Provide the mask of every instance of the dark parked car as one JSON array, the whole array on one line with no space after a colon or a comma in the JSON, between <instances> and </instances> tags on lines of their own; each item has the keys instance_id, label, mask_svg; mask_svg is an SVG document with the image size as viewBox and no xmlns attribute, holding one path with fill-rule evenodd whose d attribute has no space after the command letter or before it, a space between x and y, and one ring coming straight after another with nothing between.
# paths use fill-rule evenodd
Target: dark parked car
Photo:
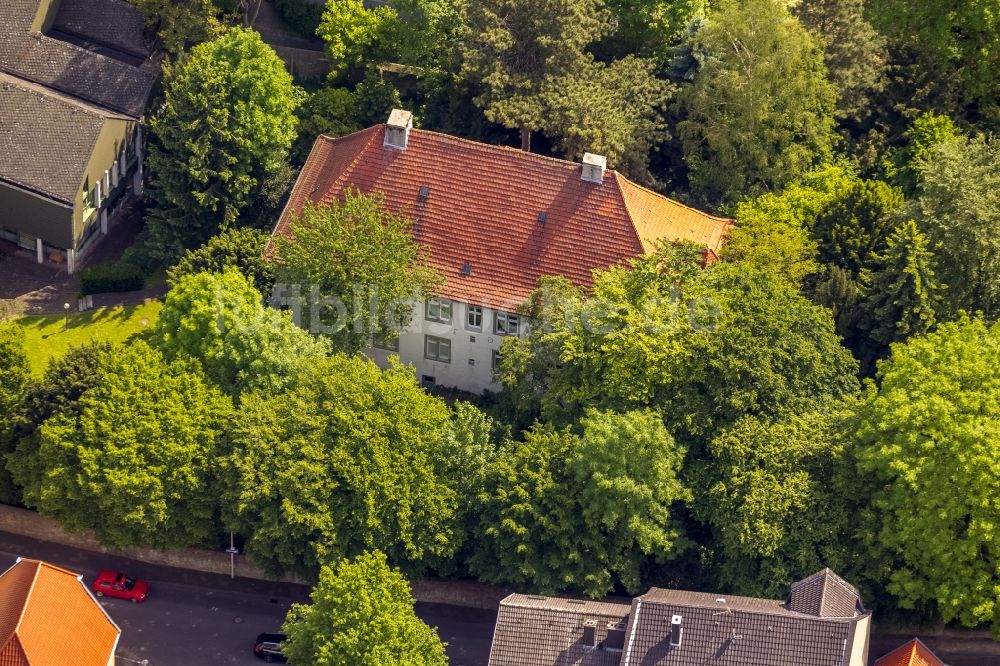
<instances>
[{"instance_id":1,"label":"dark parked car","mask_svg":"<svg viewBox=\"0 0 1000 666\"><path fill-rule=\"evenodd\" d=\"M255 656L267 662L287 662L280 645L286 640L286 635L279 633L263 633L257 636L253 652Z\"/></svg>"}]
</instances>

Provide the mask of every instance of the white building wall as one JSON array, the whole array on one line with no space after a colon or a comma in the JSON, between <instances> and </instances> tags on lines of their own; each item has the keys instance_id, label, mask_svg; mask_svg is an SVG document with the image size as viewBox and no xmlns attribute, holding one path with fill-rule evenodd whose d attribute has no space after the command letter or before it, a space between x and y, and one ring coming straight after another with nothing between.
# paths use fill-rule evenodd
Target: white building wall
<instances>
[{"instance_id":1,"label":"white building wall","mask_svg":"<svg viewBox=\"0 0 1000 666\"><path fill-rule=\"evenodd\" d=\"M396 355L405 363L414 366L417 379L421 381L432 381L437 386L452 387L478 394L486 390L498 391L501 386L493 381L493 351L498 350L505 336L494 332L497 310L482 307L483 322L479 330L467 326L470 305L452 301L452 314L450 324L426 319L426 303L415 304L414 316L408 327L399 337L398 352L375 348L366 350L366 354L372 358L382 367L387 367L389 356ZM450 362L432 360L425 357L425 343L427 335L448 340L451 345ZM524 334L524 318L520 317L519 334Z\"/></svg>"}]
</instances>

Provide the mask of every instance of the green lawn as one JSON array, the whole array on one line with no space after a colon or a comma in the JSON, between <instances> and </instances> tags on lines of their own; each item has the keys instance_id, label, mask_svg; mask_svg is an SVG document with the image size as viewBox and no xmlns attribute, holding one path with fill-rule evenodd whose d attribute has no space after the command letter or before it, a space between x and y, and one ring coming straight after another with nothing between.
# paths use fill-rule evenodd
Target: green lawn
<instances>
[{"instance_id":1,"label":"green lawn","mask_svg":"<svg viewBox=\"0 0 1000 666\"><path fill-rule=\"evenodd\" d=\"M158 300L141 305L124 307L120 306L101 308L82 313L71 313L67 318L62 315L37 315L20 317L16 321L25 331L25 346L31 361L33 374L39 375L43 373L49 361L64 354L70 347L92 341L121 342L130 336L151 326L156 320L162 306Z\"/></svg>"}]
</instances>

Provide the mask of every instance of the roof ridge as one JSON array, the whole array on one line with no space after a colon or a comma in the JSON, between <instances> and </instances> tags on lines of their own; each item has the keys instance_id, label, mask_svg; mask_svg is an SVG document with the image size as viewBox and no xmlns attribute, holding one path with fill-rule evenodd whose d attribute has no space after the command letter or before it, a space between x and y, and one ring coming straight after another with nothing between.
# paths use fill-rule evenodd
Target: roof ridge
<instances>
[{"instance_id":1,"label":"roof ridge","mask_svg":"<svg viewBox=\"0 0 1000 666\"><path fill-rule=\"evenodd\" d=\"M617 178L625 181L631 186L651 195L662 198L669 201L678 206L695 213L722 222L733 222L733 218L718 216L690 206L671 197L651 189L633 181L616 170L610 170ZM619 189L621 185L619 181ZM629 214L631 218L631 210Z\"/></svg>"},{"instance_id":2,"label":"roof ridge","mask_svg":"<svg viewBox=\"0 0 1000 666\"><path fill-rule=\"evenodd\" d=\"M23 562L34 563L35 569L30 586L28 588L23 601L18 620L15 624L13 633L14 637L18 635L33 592L39 576L43 563L41 560L25 559L19 557L15 565L19 565Z\"/></svg>"},{"instance_id":3,"label":"roof ridge","mask_svg":"<svg viewBox=\"0 0 1000 666\"><path fill-rule=\"evenodd\" d=\"M627 610L631 608L631 603L611 602L606 601L579 599L556 597L545 597L544 601L554 601L568 603L580 604L582 611L587 605L596 604L603 606L612 606ZM511 601L509 597L500 602L513 607L533 609L543 609L547 611L562 612L570 614L578 613L574 609L566 607L562 605L544 606L535 605L524 602L519 599ZM519 594L518 596L531 599L532 595ZM516 592L510 596L515 596Z\"/></svg>"},{"instance_id":4,"label":"roof ridge","mask_svg":"<svg viewBox=\"0 0 1000 666\"><path fill-rule=\"evenodd\" d=\"M0 63L0 82L19 88L24 92L35 93L68 107L71 107L95 118L106 119L108 118L134 120L131 116L80 97L68 93L58 88L48 86L9 70Z\"/></svg>"}]
</instances>

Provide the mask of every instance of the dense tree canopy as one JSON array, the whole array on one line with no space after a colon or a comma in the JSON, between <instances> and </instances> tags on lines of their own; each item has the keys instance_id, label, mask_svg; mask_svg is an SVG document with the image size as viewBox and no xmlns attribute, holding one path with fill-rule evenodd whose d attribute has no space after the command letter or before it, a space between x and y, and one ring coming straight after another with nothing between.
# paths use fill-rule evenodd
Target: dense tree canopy
<instances>
[{"instance_id":1,"label":"dense tree canopy","mask_svg":"<svg viewBox=\"0 0 1000 666\"><path fill-rule=\"evenodd\" d=\"M270 235L260 230L251 228L230 228L215 235L199 248L185 252L178 262L168 270L168 282L174 286L183 276L208 271L222 274L227 268L234 268L240 271L260 293L266 296L270 294L274 284L274 263L266 258L264 254Z\"/></svg>"},{"instance_id":2,"label":"dense tree canopy","mask_svg":"<svg viewBox=\"0 0 1000 666\"><path fill-rule=\"evenodd\" d=\"M0 321L0 444L6 445L13 433L13 428L19 417L29 388L30 376L30 367L24 347L24 331L14 323Z\"/></svg>"},{"instance_id":3,"label":"dense tree canopy","mask_svg":"<svg viewBox=\"0 0 1000 666\"><path fill-rule=\"evenodd\" d=\"M941 280L949 288L944 310L952 315L961 308L969 312L982 311L990 320L1000 316L1000 140L985 137L956 138L940 144L919 162L921 194L916 205L917 222L935 248Z\"/></svg>"},{"instance_id":4,"label":"dense tree canopy","mask_svg":"<svg viewBox=\"0 0 1000 666\"><path fill-rule=\"evenodd\" d=\"M531 132L546 129L550 96L559 94L559 82L574 80L585 75L593 65L593 57L584 49L609 30L609 17L599 0L485 0L464 5L464 22L467 26L462 73L481 85L482 91L475 101L485 109L487 118L506 127L521 130L523 148L529 148Z\"/></svg>"},{"instance_id":5,"label":"dense tree canopy","mask_svg":"<svg viewBox=\"0 0 1000 666\"><path fill-rule=\"evenodd\" d=\"M171 547L210 544L217 535L217 496L212 489L218 451L217 438L229 420L232 407L228 398L206 382L197 365L181 360L168 362L144 341L138 341L100 356L94 385L81 395L76 411L58 411L41 426L39 446L33 456L15 455L8 463L15 480L24 487L24 502L74 530L91 529L103 542L115 547L135 546Z\"/></svg>"},{"instance_id":6,"label":"dense tree canopy","mask_svg":"<svg viewBox=\"0 0 1000 666\"><path fill-rule=\"evenodd\" d=\"M1000 584L1000 545L996 540L1000 472L995 442L1000 441L1000 327L962 317L959 321L943 324L934 332L894 346L891 358L879 364L879 385L870 384L856 423L856 463L874 497L860 536L874 555L882 551L886 557L880 573L903 608L934 606L946 622L956 621L967 627L991 622L998 631L997 589Z\"/></svg>"},{"instance_id":7,"label":"dense tree canopy","mask_svg":"<svg viewBox=\"0 0 1000 666\"><path fill-rule=\"evenodd\" d=\"M741 594L771 598L784 596L790 583L826 566L842 572L851 561L849 534L853 513L849 498L836 483L844 468L843 440L838 429L839 418L823 412L809 412L773 421L750 417L740 420L713 440L709 446L710 460L698 473L704 494L694 505L696 516L713 527L714 569L720 584Z\"/></svg>"},{"instance_id":8,"label":"dense tree canopy","mask_svg":"<svg viewBox=\"0 0 1000 666\"><path fill-rule=\"evenodd\" d=\"M867 9L876 25L900 44L921 55L924 62L940 67L948 78L954 79L959 99L966 104L978 104L984 114L996 117L1000 85L996 75L1000 60L1000 11L996 0L964 0L960 2L949 0L868 0Z\"/></svg>"},{"instance_id":9,"label":"dense tree canopy","mask_svg":"<svg viewBox=\"0 0 1000 666\"><path fill-rule=\"evenodd\" d=\"M411 564L433 556L449 555L453 549L451 530L456 501L454 492L439 479L441 441L449 426L449 412L443 402L422 392L409 369L397 365L385 371L363 358L339 355L316 361L298 375L288 390L276 393L264 391L243 395L238 419L230 426L231 454L226 463L226 502L233 527L247 536L246 552L253 560L275 574L286 570L314 576L323 563L357 555L367 549L382 549L398 564Z\"/></svg>"},{"instance_id":10,"label":"dense tree canopy","mask_svg":"<svg viewBox=\"0 0 1000 666\"><path fill-rule=\"evenodd\" d=\"M198 360L209 377L228 394L237 397L244 392L260 388L282 389L300 369L326 356L330 349L325 340L315 338L292 322L290 315L263 306L260 294L241 273L230 267L222 273L203 272L182 276L168 294L153 332L156 345L169 358L185 358Z\"/></svg>"},{"instance_id":11,"label":"dense tree canopy","mask_svg":"<svg viewBox=\"0 0 1000 666\"><path fill-rule=\"evenodd\" d=\"M188 45L214 38L223 31L223 25L220 19L221 12L213 0L129 0L142 11L146 19L147 24L154 28L165 49L174 56L180 55Z\"/></svg>"},{"instance_id":12,"label":"dense tree canopy","mask_svg":"<svg viewBox=\"0 0 1000 666\"><path fill-rule=\"evenodd\" d=\"M888 55L886 40L864 17L865 0L801 0L791 6L791 10L804 26L824 45L825 61L829 77L837 89L837 116L857 122L862 121L872 113L872 98L885 87Z\"/></svg>"},{"instance_id":13,"label":"dense tree canopy","mask_svg":"<svg viewBox=\"0 0 1000 666\"><path fill-rule=\"evenodd\" d=\"M836 91L828 81L822 53L814 38L790 14L779 0L724 0L691 39L700 64L692 81L682 86L677 99L685 118L678 124L692 193L702 202L731 201L783 186L832 154L834 142L833 115Z\"/></svg>"},{"instance_id":14,"label":"dense tree canopy","mask_svg":"<svg viewBox=\"0 0 1000 666\"><path fill-rule=\"evenodd\" d=\"M279 169L295 136L295 109L301 97L282 61L254 30L232 28L216 39L196 46L182 63L167 71L164 104L151 121L152 138L148 157L151 173L150 194L154 204L149 219L152 239L165 261L178 259L185 248L198 247L220 228L232 225L251 202L269 173Z\"/></svg>"},{"instance_id":15,"label":"dense tree canopy","mask_svg":"<svg viewBox=\"0 0 1000 666\"><path fill-rule=\"evenodd\" d=\"M313 332L327 334L338 349L355 352L370 344L374 338L395 336L409 322L413 312L413 299L424 300L439 280L410 234L412 222L407 218L384 211L380 195L366 195L347 191L343 200L317 206L307 205L300 216L291 222L288 236L278 234L274 240L275 258L279 265L278 278L284 285L286 298L303 325Z\"/></svg>"},{"instance_id":16,"label":"dense tree canopy","mask_svg":"<svg viewBox=\"0 0 1000 666\"><path fill-rule=\"evenodd\" d=\"M446 666L448 662L444 648L434 629L422 622L414 612L414 602L407 581L399 571L388 566L385 555L376 551L359 554L353 561L342 560L334 566L323 566L319 573L319 579L311 594L312 604L294 604L282 628L288 637L282 650L292 664L307 664L314 666Z\"/></svg>"},{"instance_id":17,"label":"dense tree canopy","mask_svg":"<svg viewBox=\"0 0 1000 666\"><path fill-rule=\"evenodd\" d=\"M524 585L549 593L564 589L579 590L592 597L604 596L619 582L630 592L639 592L645 559L671 560L685 544L672 505L690 497L677 478L685 452L673 442L660 417L652 411L635 411L624 414L590 411L580 420L579 433L539 426L527 432L524 440L511 445L496 460L482 502L480 529L470 560L470 568L483 580Z\"/></svg>"},{"instance_id":18,"label":"dense tree canopy","mask_svg":"<svg viewBox=\"0 0 1000 666\"><path fill-rule=\"evenodd\" d=\"M856 390L856 366L834 332L830 313L801 297L785 281L738 264L717 264L699 271L697 250L685 260L676 258L692 248L668 248L656 256L635 260L631 270L617 269L596 272L593 293L589 298L571 290L540 295L534 326L526 339L504 341L500 378L526 410L536 400L545 419L561 423L572 422L588 405L617 410L651 406L662 412L673 434L705 443L715 432L745 415L771 416L810 405L813 401L840 397Z\"/></svg>"}]
</instances>

